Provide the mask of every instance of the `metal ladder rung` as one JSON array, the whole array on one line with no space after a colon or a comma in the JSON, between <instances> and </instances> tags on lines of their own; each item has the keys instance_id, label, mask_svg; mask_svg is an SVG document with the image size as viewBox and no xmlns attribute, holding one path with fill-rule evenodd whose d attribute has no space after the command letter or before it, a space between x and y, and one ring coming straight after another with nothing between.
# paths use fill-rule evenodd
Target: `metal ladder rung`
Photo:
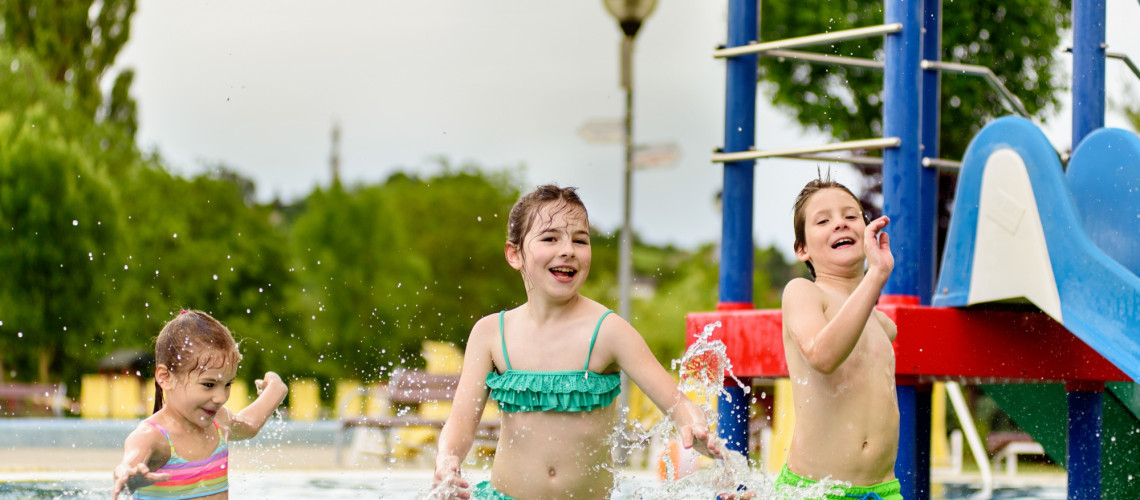
<instances>
[{"instance_id":1,"label":"metal ladder rung","mask_svg":"<svg viewBox=\"0 0 1140 500\"><path fill-rule=\"evenodd\" d=\"M848 141L817 146L794 148L748 151L724 153L717 153L712 156L712 162L717 163L730 162L755 159L792 156L824 152L841 151L864 149L881 149L898 147L902 141L897 137L882 138Z\"/></svg>"},{"instance_id":2,"label":"metal ladder rung","mask_svg":"<svg viewBox=\"0 0 1140 500\"><path fill-rule=\"evenodd\" d=\"M725 58L762 52L774 49L783 49L822 45L857 39L868 38L874 36L895 33L902 30L902 23L886 24L791 38L781 40L759 43L751 43L747 45L718 49L713 54L713 58Z\"/></svg>"}]
</instances>

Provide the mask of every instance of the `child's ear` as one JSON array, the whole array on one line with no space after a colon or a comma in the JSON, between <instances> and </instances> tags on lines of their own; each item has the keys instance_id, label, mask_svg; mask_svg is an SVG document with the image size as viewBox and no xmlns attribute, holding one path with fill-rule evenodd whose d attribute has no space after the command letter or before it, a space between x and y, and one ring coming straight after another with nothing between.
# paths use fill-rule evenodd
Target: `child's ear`
<instances>
[{"instance_id":1,"label":"child's ear","mask_svg":"<svg viewBox=\"0 0 1140 500\"><path fill-rule=\"evenodd\" d=\"M518 245L508 242L505 245L504 251L506 259L514 270L521 270L523 266L523 262L521 252Z\"/></svg>"},{"instance_id":2,"label":"child's ear","mask_svg":"<svg viewBox=\"0 0 1140 500\"><path fill-rule=\"evenodd\" d=\"M805 263L809 261L810 257L807 252L805 246L800 246L795 248L795 255L798 260Z\"/></svg>"},{"instance_id":3,"label":"child's ear","mask_svg":"<svg viewBox=\"0 0 1140 500\"><path fill-rule=\"evenodd\" d=\"M155 382L165 391L170 390L173 385L173 374L166 365L160 364L156 366L155 373Z\"/></svg>"}]
</instances>

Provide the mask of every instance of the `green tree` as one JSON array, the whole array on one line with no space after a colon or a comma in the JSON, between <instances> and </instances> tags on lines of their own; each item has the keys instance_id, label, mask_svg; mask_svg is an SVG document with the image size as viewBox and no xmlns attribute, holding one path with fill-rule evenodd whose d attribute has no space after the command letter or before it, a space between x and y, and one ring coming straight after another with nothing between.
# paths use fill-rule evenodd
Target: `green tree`
<instances>
[{"instance_id":1,"label":"green tree","mask_svg":"<svg viewBox=\"0 0 1140 500\"><path fill-rule=\"evenodd\" d=\"M43 63L49 79L73 91L75 99L69 104L77 107L89 117L95 118L104 103L99 83L112 66L118 54L129 39L131 18L135 10L136 0L0 0L1 23L0 37L5 45L18 50L27 50ZM127 70L119 73L114 83L108 117L110 121L121 124L132 136L136 125L132 101L127 93L134 72Z\"/></svg>"},{"instance_id":2,"label":"green tree","mask_svg":"<svg viewBox=\"0 0 1140 500\"><path fill-rule=\"evenodd\" d=\"M31 373L38 381L48 382L52 373L77 374L94 366L92 355L105 338L103 328L118 305L113 294L109 293L107 276L113 264L105 255L114 254L120 238L118 210L111 185L82 146L61 136L57 119L36 106L18 117L12 113L0 113L0 229L0 276L4 276L4 286L0 288L0 349L3 373L16 373L17 378L27 379Z\"/></svg>"},{"instance_id":3,"label":"green tree","mask_svg":"<svg viewBox=\"0 0 1140 500\"><path fill-rule=\"evenodd\" d=\"M420 363L420 341L427 339L464 343L475 319L511 304L520 287L502 257L506 214L517 195L500 176L483 173L473 168L456 171L445 168L443 173L423 179L402 174L393 175L382 185L346 189L338 184L310 195L291 232L300 287L293 291L292 302L303 318L309 341L327 363L326 375L341 374L369 380L379 379L390 365L413 366Z\"/></svg>"},{"instance_id":4,"label":"green tree","mask_svg":"<svg viewBox=\"0 0 1140 500\"><path fill-rule=\"evenodd\" d=\"M1062 62L1055 58L1064 33L1070 26L1069 2L1054 0L1028 0L1014 3L992 0L946 4L943 8L942 60L989 67L1024 104L1030 115L1041 117L1056 112L1060 93L1067 89ZM775 58L760 58L760 82L775 104L792 114L801 124L842 140L882 136L882 72L873 70L825 65ZM802 2L762 2L761 39L772 40L879 24L883 23L883 2L854 0L843 1L809 0ZM971 138L991 119L1011 112L981 78L946 74L942 76L941 156L960 159ZM883 36L834 44L817 51L842 56L882 59Z\"/></svg>"},{"instance_id":5,"label":"green tree","mask_svg":"<svg viewBox=\"0 0 1140 500\"><path fill-rule=\"evenodd\" d=\"M148 348L163 325L181 309L204 309L226 324L242 344L243 366L256 376L269 368L284 373L307 372L307 363L316 360L297 328L299 322L286 306L286 292L293 286L286 235L272 225L273 208L248 204L246 189L251 183L225 167L215 167L206 173L187 179L170 175L160 164L151 162L120 179L126 248L117 256L116 292L125 302L115 322L115 343L120 346Z\"/></svg>"},{"instance_id":6,"label":"green tree","mask_svg":"<svg viewBox=\"0 0 1140 500\"><path fill-rule=\"evenodd\" d=\"M686 336L686 315L691 312L715 310L718 298L719 268L719 248L709 243L692 253L669 248L638 248L633 262L644 280L655 283L652 296L634 301L631 322L643 336L661 363L667 367L684 353ZM753 271L754 303L757 309L779 308L783 286L792 278L803 274L802 264L785 262L783 255L773 247L754 250L756 264ZM638 262L654 266L641 269Z\"/></svg>"}]
</instances>

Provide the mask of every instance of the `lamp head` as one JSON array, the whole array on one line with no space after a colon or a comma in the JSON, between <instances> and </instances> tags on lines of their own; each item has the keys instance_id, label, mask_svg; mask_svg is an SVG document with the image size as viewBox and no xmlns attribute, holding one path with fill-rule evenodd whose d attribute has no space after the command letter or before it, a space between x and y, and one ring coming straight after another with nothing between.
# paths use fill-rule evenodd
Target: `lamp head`
<instances>
[{"instance_id":1,"label":"lamp head","mask_svg":"<svg viewBox=\"0 0 1140 500\"><path fill-rule=\"evenodd\" d=\"M653 11L658 0L603 0L607 10L617 21L623 32L626 36L631 38L635 36L644 21Z\"/></svg>"}]
</instances>

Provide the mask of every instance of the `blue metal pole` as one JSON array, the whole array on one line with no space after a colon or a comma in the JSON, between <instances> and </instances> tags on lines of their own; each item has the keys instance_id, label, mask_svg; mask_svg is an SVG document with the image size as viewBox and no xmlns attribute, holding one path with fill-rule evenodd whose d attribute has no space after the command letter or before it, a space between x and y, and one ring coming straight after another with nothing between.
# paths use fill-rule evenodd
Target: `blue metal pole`
<instances>
[{"instance_id":1,"label":"blue metal pole","mask_svg":"<svg viewBox=\"0 0 1140 500\"><path fill-rule=\"evenodd\" d=\"M1095 130L1104 126L1105 103L1105 34L1106 4L1105 0L1073 0L1073 25L1074 33L1073 56L1073 108L1072 147L1074 151L1082 139Z\"/></svg>"},{"instance_id":2,"label":"blue metal pole","mask_svg":"<svg viewBox=\"0 0 1140 500\"><path fill-rule=\"evenodd\" d=\"M888 0L885 6L885 23L902 23L903 31L886 35L884 79L884 135L901 139L900 147L883 150L883 194L884 212L892 221L886 230L891 234L891 244L896 263L883 295L899 295L919 301L925 296L928 300L931 288L921 289L923 282L932 287L933 282L931 253L933 249L932 229L934 218L933 206L921 207L920 200L931 203L933 199L922 200L920 194L927 183L934 184L936 178L930 170L921 166L920 112L923 77L920 69L922 40L921 36L923 1Z\"/></svg>"},{"instance_id":3,"label":"blue metal pole","mask_svg":"<svg viewBox=\"0 0 1140 500\"><path fill-rule=\"evenodd\" d=\"M718 402L718 424L719 434L724 441L727 448L741 453L747 457L749 445L748 432L750 417L748 410L749 395L745 393L743 388L735 385L730 386L726 385L723 389L729 394L720 394Z\"/></svg>"},{"instance_id":4,"label":"blue metal pole","mask_svg":"<svg viewBox=\"0 0 1140 500\"><path fill-rule=\"evenodd\" d=\"M896 264L884 291L884 297L897 304L929 303L934 281L933 265L936 189L936 173L921 166L922 151L921 116L924 79L920 67L924 40L922 36L924 1L888 0L885 4L885 23L902 23L902 31L887 35L885 43L884 92L884 136L900 138L900 147L884 150L883 177L884 213L892 220L888 229ZM919 436L929 435L929 402L923 407L914 384L900 384L898 388L900 419L899 450L894 472L901 482L903 498L918 499L923 491L928 497L929 467L921 465L928 462L929 440L919 443Z\"/></svg>"},{"instance_id":5,"label":"blue metal pole","mask_svg":"<svg viewBox=\"0 0 1140 500\"><path fill-rule=\"evenodd\" d=\"M903 401L902 392L908 392L905 414L900 410L900 451L898 463L906 464L895 469L905 472L909 468L914 475L901 481L913 500L930 500L931 384L913 385L900 385L900 405ZM917 168L918 183L917 202L914 212L918 219L915 258L920 259L916 264L916 290L920 304L929 305L936 281L937 257L937 218L938 174L934 168ZM940 149L940 71L928 70L921 73L920 144L919 157L938 158ZM923 0L921 49L922 59L936 61L941 59L941 24L942 0ZM910 435L904 440L901 435L904 430Z\"/></svg>"},{"instance_id":6,"label":"blue metal pole","mask_svg":"<svg viewBox=\"0 0 1140 500\"><path fill-rule=\"evenodd\" d=\"M1073 0L1073 115L1072 146L1074 150L1087 135L1104 126L1105 102L1105 38L1106 0ZM1080 384L1067 384L1069 426L1067 446L1068 496L1070 500L1099 500L1101 496L1101 444L1103 401L1103 384L1091 388Z\"/></svg>"},{"instance_id":7,"label":"blue metal pole","mask_svg":"<svg viewBox=\"0 0 1140 500\"><path fill-rule=\"evenodd\" d=\"M754 173L754 162L750 160L724 163L721 258L719 274L719 308L732 309L752 309L753 244L752 240ZM727 58L726 65L725 152L747 151L754 146L758 56L754 54ZM732 396L730 400L722 395L719 400L719 435L728 442L728 448L747 453L748 447L748 401L742 391L739 395L733 394L735 387L725 386ZM745 45L758 40L758 0L729 0L727 47Z\"/></svg>"},{"instance_id":8,"label":"blue metal pole","mask_svg":"<svg viewBox=\"0 0 1140 500\"><path fill-rule=\"evenodd\" d=\"M900 409L899 451L896 461L895 473L900 482L904 498L911 500L930 500L930 461L929 456L931 405L931 390L929 384L904 383L897 386L897 392ZM907 443L919 444L921 446L911 446Z\"/></svg>"},{"instance_id":9,"label":"blue metal pole","mask_svg":"<svg viewBox=\"0 0 1140 500\"><path fill-rule=\"evenodd\" d=\"M1101 500L1101 440L1103 391L1087 390L1069 390L1067 393L1069 417L1068 431L1069 435L1067 451L1068 492L1067 499L1072 500Z\"/></svg>"},{"instance_id":10,"label":"blue metal pole","mask_svg":"<svg viewBox=\"0 0 1140 500\"><path fill-rule=\"evenodd\" d=\"M916 273L916 291L922 305L930 305L937 279L938 217L938 171L934 168L917 168L918 183L917 196L918 205L915 209L917 239L915 243ZM920 148L919 157L938 158L940 153L940 70L921 71ZM925 0L922 12L922 59L936 61L941 60L942 0Z\"/></svg>"}]
</instances>

